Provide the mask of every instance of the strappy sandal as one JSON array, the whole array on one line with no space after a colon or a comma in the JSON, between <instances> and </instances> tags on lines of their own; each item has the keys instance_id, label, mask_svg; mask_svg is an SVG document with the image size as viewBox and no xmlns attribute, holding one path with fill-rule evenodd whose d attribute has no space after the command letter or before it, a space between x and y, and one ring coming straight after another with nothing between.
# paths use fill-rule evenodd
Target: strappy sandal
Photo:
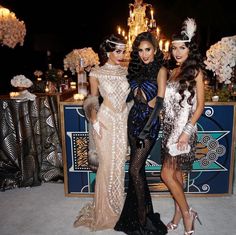
<instances>
[{"instance_id":1,"label":"strappy sandal","mask_svg":"<svg viewBox=\"0 0 236 235\"><path fill-rule=\"evenodd\" d=\"M168 230L169 231L173 231L177 229L178 227L178 225L174 223L172 221L170 222L166 225Z\"/></svg>"},{"instance_id":2,"label":"strappy sandal","mask_svg":"<svg viewBox=\"0 0 236 235\"><path fill-rule=\"evenodd\" d=\"M190 208L188 213L189 213L192 218L192 230L188 231L186 231L185 230L184 235L193 235L195 231L194 226L195 228L194 224L195 226L195 220L197 220L202 226L202 223L199 217L197 212L193 210L191 209L193 208Z\"/></svg>"}]
</instances>

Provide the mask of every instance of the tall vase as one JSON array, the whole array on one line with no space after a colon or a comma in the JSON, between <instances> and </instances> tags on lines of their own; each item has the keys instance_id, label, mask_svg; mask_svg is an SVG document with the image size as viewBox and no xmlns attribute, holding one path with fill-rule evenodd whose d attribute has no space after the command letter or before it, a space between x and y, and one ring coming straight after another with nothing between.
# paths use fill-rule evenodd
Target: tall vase
<instances>
[{"instance_id":1,"label":"tall vase","mask_svg":"<svg viewBox=\"0 0 236 235\"><path fill-rule=\"evenodd\" d=\"M84 94L82 95L87 96L88 92L87 85L87 75L83 68L81 68L77 75L78 87L78 94Z\"/></svg>"}]
</instances>

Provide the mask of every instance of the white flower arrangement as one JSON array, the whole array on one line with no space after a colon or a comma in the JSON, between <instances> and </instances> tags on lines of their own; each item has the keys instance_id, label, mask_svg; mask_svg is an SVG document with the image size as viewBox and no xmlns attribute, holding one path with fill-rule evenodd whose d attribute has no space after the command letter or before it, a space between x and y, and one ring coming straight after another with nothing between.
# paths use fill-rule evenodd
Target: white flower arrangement
<instances>
[{"instance_id":1,"label":"white flower arrangement","mask_svg":"<svg viewBox=\"0 0 236 235\"><path fill-rule=\"evenodd\" d=\"M43 74L44 73L40 70L35 70L34 73L35 76L38 77L42 76Z\"/></svg>"},{"instance_id":2,"label":"white flower arrangement","mask_svg":"<svg viewBox=\"0 0 236 235\"><path fill-rule=\"evenodd\" d=\"M79 72L80 71L81 63L81 58L83 61L83 66L84 68L89 67L100 64L99 63L99 61L98 54L94 52L92 48L90 47L84 47L86 48L78 49L74 49L73 51L66 55L66 56L63 62L64 62L64 68L65 70L69 69L72 73L73 74L75 74L75 72Z\"/></svg>"},{"instance_id":3,"label":"white flower arrangement","mask_svg":"<svg viewBox=\"0 0 236 235\"><path fill-rule=\"evenodd\" d=\"M11 84L13 87L28 88L32 86L33 84L33 82L29 79L27 78L23 75L17 75L12 78L14 79L11 79Z\"/></svg>"},{"instance_id":4,"label":"white flower arrangement","mask_svg":"<svg viewBox=\"0 0 236 235\"><path fill-rule=\"evenodd\" d=\"M230 80L232 76L233 68L236 64L236 34L235 36L227 37L222 38L221 41L218 42L210 47L210 48L206 53L207 58L204 62L206 65L206 69L213 71L214 75L216 75L217 78L220 83L230 84L231 82Z\"/></svg>"},{"instance_id":5,"label":"white flower arrangement","mask_svg":"<svg viewBox=\"0 0 236 235\"><path fill-rule=\"evenodd\" d=\"M11 12L7 9L0 6L0 12L2 20L0 20L0 43L3 45L5 45L11 48L14 48L18 43L22 46L23 46L24 40L24 38L26 34L26 29L25 25L23 21L19 21L15 16L15 14Z\"/></svg>"}]
</instances>

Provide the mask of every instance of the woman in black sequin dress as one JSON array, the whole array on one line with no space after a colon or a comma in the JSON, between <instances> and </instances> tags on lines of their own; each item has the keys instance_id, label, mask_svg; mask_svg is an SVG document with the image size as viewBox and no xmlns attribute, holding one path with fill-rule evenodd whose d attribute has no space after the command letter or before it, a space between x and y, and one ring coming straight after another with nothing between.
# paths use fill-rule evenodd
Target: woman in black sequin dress
<instances>
[{"instance_id":1,"label":"woman in black sequin dress","mask_svg":"<svg viewBox=\"0 0 236 235\"><path fill-rule=\"evenodd\" d=\"M144 32L137 36L132 46L131 59L128 70L128 80L130 84L131 90L130 98L134 99L134 104L131 109L128 119L128 134L131 151L129 167L129 182L127 194L124 206L119 220L114 229L118 231L122 231L128 234L150 234L163 235L167 233L167 228L160 219L160 213L154 213L151 197L146 178L145 171L145 163L150 152L155 143L158 133L160 125L159 120L159 113L162 106L166 83L167 73L166 69L162 67L163 57L162 53L159 49L155 38L150 32Z\"/></svg>"}]
</instances>

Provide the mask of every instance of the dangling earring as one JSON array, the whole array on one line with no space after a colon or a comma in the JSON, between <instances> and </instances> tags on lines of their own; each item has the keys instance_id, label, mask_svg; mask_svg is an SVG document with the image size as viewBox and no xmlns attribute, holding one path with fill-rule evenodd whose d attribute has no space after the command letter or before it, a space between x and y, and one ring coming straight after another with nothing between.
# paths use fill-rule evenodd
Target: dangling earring
<instances>
[{"instance_id":1,"label":"dangling earring","mask_svg":"<svg viewBox=\"0 0 236 235\"><path fill-rule=\"evenodd\" d=\"M109 58L110 53L108 52L106 53L108 58Z\"/></svg>"}]
</instances>

